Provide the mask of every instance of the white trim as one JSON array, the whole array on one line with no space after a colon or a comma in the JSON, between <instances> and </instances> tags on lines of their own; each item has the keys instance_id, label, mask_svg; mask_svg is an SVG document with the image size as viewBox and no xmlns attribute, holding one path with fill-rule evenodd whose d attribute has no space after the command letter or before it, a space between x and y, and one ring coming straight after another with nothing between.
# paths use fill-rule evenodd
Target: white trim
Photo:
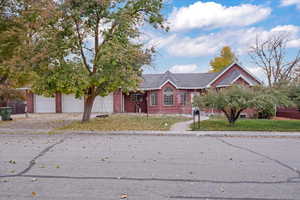
<instances>
[{"instance_id":1,"label":"white trim","mask_svg":"<svg viewBox=\"0 0 300 200\"><path fill-rule=\"evenodd\" d=\"M235 65L237 65L245 71L250 75L257 81L261 84L263 83L254 75L246 69L246 68L235 62L234 62L230 65L221 73L215 78L207 85L207 88L211 87L212 82L213 83L218 79L226 72L232 67Z\"/></svg>"},{"instance_id":2,"label":"white trim","mask_svg":"<svg viewBox=\"0 0 300 200\"><path fill-rule=\"evenodd\" d=\"M217 85L216 87L218 88L223 87L229 87L231 85Z\"/></svg>"},{"instance_id":3,"label":"white trim","mask_svg":"<svg viewBox=\"0 0 300 200\"><path fill-rule=\"evenodd\" d=\"M238 80L240 78L241 78L245 81L251 86L255 86L248 80L250 79L248 79L244 76L242 74L240 75L231 82L231 84L232 84Z\"/></svg>"},{"instance_id":4,"label":"white trim","mask_svg":"<svg viewBox=\"0 0 300 200\"><path fill-rule=\"evenodd\" d=\"M161 85L159 88L159 89L163 89L162 88L165 84L169 82L170 83L177 89L178 89L178 88L175 83L174 83L170 80L169 79L167 80L162 84Z\"/></svg>"}]
</instances>

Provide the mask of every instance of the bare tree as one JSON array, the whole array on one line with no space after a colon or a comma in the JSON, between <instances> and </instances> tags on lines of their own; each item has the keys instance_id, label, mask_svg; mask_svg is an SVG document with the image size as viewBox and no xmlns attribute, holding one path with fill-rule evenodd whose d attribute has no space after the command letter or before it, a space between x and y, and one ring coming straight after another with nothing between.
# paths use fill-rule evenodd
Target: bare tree
<instances>
[{"instance_id":1,"label":"bare tree","mask_svg":"<svg viewBox=\"0 0 300 200\"><path fill-rule=\"evenodd\" d=\"M257 35L255 45L250 48L249 56L250 56L253 62L263 70L267 77L268 85L270 87L277 84L284 82L290 81L296 78L297 74L295 73L296 68L300 67L300 50L297 54L294 59L288 60L286 53L287 48L287 44L289 40L289 34L280 33L271 36L265 40L261 40Z\"/></svg>"}]
</instances>

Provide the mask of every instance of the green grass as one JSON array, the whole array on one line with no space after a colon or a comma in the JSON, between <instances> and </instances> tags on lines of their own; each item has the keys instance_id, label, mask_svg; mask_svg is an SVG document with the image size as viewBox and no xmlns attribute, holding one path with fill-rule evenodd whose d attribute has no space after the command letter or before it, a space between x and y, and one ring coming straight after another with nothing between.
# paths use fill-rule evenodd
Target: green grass
<instances>
[{"instance_id":1,"label":"green grass","mask_svg":"<svg viewBox=\"0 0 300 200\"><path fill-rule=\"evenodd\" d=\"M290 132L295 132L300 131L300 120L275 120L253 119L241 119L236 122L235 126L229 126L227 120L221 119L211 119L206 121L202 121L200 124L200 128L197 128L197 123L195 129L192 123L191 128L191 129L195 131L269 131Z\"/></svg>"},{"instance_id":2,"label":"green grass","mask_svg":"<svg viewBox=\"0 0 300 200\"><path fill-rule=\"evenodd\" d=\"M178 122L190 120L190 119L185 117L169 116L149 116L149 118L146 117L148 116L129 115L113 115L107 118L99 118L93 119L89 122L85 123L82 123L78 121L72 123L62 128L57 129L60 130L78 130L101 131L121 131L132 130L136 131L143 130L158 130L162 131L169 130L172 125Z\"/></svg>"}]
</instances>

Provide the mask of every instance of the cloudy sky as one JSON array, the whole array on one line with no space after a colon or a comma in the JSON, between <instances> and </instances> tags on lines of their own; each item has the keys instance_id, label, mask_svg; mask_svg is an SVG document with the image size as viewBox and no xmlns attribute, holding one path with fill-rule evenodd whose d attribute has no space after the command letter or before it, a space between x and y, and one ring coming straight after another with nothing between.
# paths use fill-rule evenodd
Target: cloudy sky
<instances>
[{"instance_id":1,"label":"cloudy sky","mask_svg":"<svg viewBox=\"0 0 300 200\"><path fill-rule=\"evenodd\" d=\"M144 39L148 45L156 47L158 51L154 61L154 67L146 68L145 73L160 73L169 70L176 72L206 72L210 69L209 62L213 57L217 56L223 46L228 45L231 47L243 65L263 79L262 74L256 66L250 62L247 52L255 40L257 34L264 39L277 32L288 32L291 38L288 44L288 56L291 57L296 54L300 47L300 0L216 0L212 1L202 0L165 0L165 8L163 11L171 30L167 33L153 29L149 27L144 28Z\"/></svg>"}]
</instances>

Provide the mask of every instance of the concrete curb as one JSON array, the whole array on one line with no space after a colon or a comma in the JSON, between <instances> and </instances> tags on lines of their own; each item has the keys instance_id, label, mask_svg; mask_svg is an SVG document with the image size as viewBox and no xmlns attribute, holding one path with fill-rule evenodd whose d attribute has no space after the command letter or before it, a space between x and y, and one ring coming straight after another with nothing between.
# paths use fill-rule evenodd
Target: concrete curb
<instances>
[{"instance_id":1,"label":"concrete curb","mask_svg":"<svg viewBox=\"0 0 300 200\"><path fill-rule=\"evenodd\" d=\"M15 135L27 135L50 134L59 134L76 135L80 134L99 135L107 136L108 135L112 136L116 135L123 136L173 136L196 137L283 137L296 138L300 138L300 132L262 132L254 131L256 132L244 131L179 131L181 132L175 131L108 131L76 131L68 130L64 131L56 130L40 129L36 130L28 129L0 129L0 134Z\"/></svg>"}]
</instances>

